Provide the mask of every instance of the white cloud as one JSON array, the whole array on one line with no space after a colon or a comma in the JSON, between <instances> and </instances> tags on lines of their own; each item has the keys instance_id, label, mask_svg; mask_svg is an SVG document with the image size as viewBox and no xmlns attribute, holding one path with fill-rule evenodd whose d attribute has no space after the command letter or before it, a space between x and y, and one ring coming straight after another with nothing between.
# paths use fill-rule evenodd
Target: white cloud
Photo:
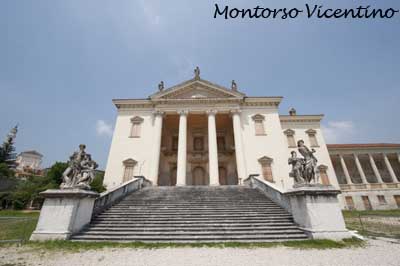
<instances>
[{"instance_id":1,"label":"white cloud","mask_svg":"<svg viewBox=\"0 0 400 266\"><path fill-rule=\"evenodd\" d=\"M161 21L161 16L157 13L159 13L159 4L155 3L156 2L151 2L147 0L143 0L139 2L144 13L144 15L147 21L150 25L159 25Z\"/></svg>"},{"instance_id":2,"label":"white cloud","mask_svg":"<svg viewBox=\"0 0 400 266\"><path fill-rule=\"evenodd\" d=\"M322 126L322 129L327 143L343 143L348 142L352 138L355 133L355 127L353 122L351 121L332 121L327 124L328 125Z\"/></svg>"},{"instance_id":3,"label":"white cloud","mask_svg":"<svg viewBox=\"0 0 400 266\"><path fill-rule=\"evenodd\" d=\"M98 136L112 136L113 131L112 126L103 120L97 120L96 125L96 132Z\"/></svg>"}]
</instances>

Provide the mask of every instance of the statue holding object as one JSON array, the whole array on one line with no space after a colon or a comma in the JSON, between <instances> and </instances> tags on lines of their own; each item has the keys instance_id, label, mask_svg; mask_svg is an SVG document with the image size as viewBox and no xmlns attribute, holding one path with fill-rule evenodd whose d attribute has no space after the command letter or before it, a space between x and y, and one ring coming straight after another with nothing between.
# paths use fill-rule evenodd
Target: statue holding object
<instances>
[{"instance_id":1,"label":"statue holding object","mask_svg":"<svg viewBox=\"0 0 400 266\"><path fill-rule=\"evenodd\" d=\"M288 164L292 165L292 170L289 174L289 176L294 178L295 186L298 186L310 184L312 181L316 183L315 173L315 169L317 165L317 160L314 155L315 151L314 149L309 150L307 146L305 146L303 140L300 140L297 142L298 152L304 157L302 158L297 157L296 151L291 151L291 156L288 160Z\"/></svg>"},{"instance_id":2,"label":"statue holding object","mask_svg":"<svg viewBox=\"0 0 400 266\"><path fill-rule=\"evenodd\" d=\"M81 144L79 147L79 151L74 152L70 157L70 159L68 162L68 168L64 171L63 176L63 181L61 185L60 184L60 189L72 189L77 188L81 189L90 190L91 189L90 184L93 180L95 176L95 169L99 166L96 162L92 160L91 155L85 152L86 145Z\"/></svg>"}]
</instances>

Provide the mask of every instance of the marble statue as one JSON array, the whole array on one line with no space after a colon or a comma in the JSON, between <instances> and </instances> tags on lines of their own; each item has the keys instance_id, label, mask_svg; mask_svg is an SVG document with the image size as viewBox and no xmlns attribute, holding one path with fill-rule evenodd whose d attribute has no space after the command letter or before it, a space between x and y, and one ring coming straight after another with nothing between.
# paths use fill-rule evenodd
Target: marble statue
<instances>
[{"instance_id":1,"label":"marble statue","mask_svg":"<svg viewBox=\"0 0 400 266\"><path fill-rule=\"evenodd\" d=\"M165 82L161 81L158 86L159 91L163 91L164 89L164 83Z\"/></svg>"},{"instance_id":2,"label":"marble statue","mask_svg":"<svg viewBox=\"0 0 400 266\"><path fill-rule=\"evenodd\" d=\"M195 79L200 79L200 70L198 66L194 69Z\"/></svg>"},{"instance_id":3,"label":"marble statue","mask_svg":"<svg viewBox=\"0 0 400 266\"><path fill-rule=\"evenodd\" d=\"M233 91L237 91L237 85L235 81L236 80L232 80L231 88Z\"/></svg>"},{"instance_id":4,"label":"marble statue","mask_svg":"<svg viewBox=\"0 0 400 266\"><path fill-rule=\"evenodd\" d=\"M314 155L315 151L314 149L309 150L307 146L305 146L303 140L300 140L297 142L298 152L304 157L302 158L297 157L297 153L294 151L291 152L291 156L287 162L292 165L292 170L289 174L289 176L294 178L295 186L303 185L305 184L309 184L313 181L316 184L315 173L315 169L317 165L317 160Z\"/></svg>"},{"instance_id":5,"label":"marble statue","mask_svg":"<svg viewBox=\"0 0 400 266\"><path fill-rule=\"evenodd\" d=\"M99 165L94 161L92 159L90 154L86 153L85 148L87 147L82 144L79 147L79 151L74 152L70 157L68 163L68 168L64 172L62 176L63 180L62 184L60 185L60 189L70 189L77 188L81 189L90 190L91 189L90 184L93 180L95 176L95 170Z\"/></svg>"}]
</instances>

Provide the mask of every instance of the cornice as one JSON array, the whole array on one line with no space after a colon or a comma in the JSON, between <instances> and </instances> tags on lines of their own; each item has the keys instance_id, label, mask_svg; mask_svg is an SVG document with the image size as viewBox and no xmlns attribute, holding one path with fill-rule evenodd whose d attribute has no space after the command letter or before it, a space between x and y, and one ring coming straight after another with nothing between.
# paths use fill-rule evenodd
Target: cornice
<instances>
[{"instance_id":1,"label":"cornice","mask_svg":"<svg viewBox=\"0 0 400 266\"><path fill-rule=\"evenodd\" d=\"M298 115L294 116L286 115L281 115L279 116L281 123L289 123L293 122L300 123L319 122L321 121L324 116L325 115L320 114L318 115Z\"/></svg>"}]
</instances>

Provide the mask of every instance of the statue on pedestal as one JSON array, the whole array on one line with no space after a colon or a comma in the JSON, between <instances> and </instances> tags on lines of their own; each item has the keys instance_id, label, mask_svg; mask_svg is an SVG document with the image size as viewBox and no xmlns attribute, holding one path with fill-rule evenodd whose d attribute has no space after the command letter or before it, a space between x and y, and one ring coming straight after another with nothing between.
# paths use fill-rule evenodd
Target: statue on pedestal
<instances>
[{"instance_id":1,"label":"statue on pedestal","mask_svg":"<svg viewBox=\"0 0 400 266\"><path fill-rule=\"evenodd\" d=\"M297 143L299 153L304 157L298 159L296 151L291 151L291 158L289 158L288 163L292 165L292 170L289 174L289 176L294 178L295 186L308 185L312 181L316 184L315 173L315 169L317 165L317 160L314 155L315 151L314 149L309 150L307 146L305 146L303 140L299 140Z\"/></svg>"},{"instance_id":2,"label":"statue on pedestal","mask_svg":"<svg viewBox=\"0 0 400 266\"><path fill-rule=\"evenodd\" d=\"M90 190L91 189L90 184L93 180L95 176L95 169L99 166L96 162L92 160L91 155L85 152L86 145L81 144L79 147L79 151L74 152L70 157L70 160L68 161L69 167L63 172L63 182L60 186L60 189L70 189L77 188L81 189Z\"/></svg>"},{"instance_id":3,"label":"statue on pedestal","mask_svg":"<svg viewBox=\"0 0 400 266\"><path fill-rule=\"evenodd\" d=\"M198 80L200 79L200 69L198 66L194 69L195 79Z\"/></svg>"}]
</instances>

